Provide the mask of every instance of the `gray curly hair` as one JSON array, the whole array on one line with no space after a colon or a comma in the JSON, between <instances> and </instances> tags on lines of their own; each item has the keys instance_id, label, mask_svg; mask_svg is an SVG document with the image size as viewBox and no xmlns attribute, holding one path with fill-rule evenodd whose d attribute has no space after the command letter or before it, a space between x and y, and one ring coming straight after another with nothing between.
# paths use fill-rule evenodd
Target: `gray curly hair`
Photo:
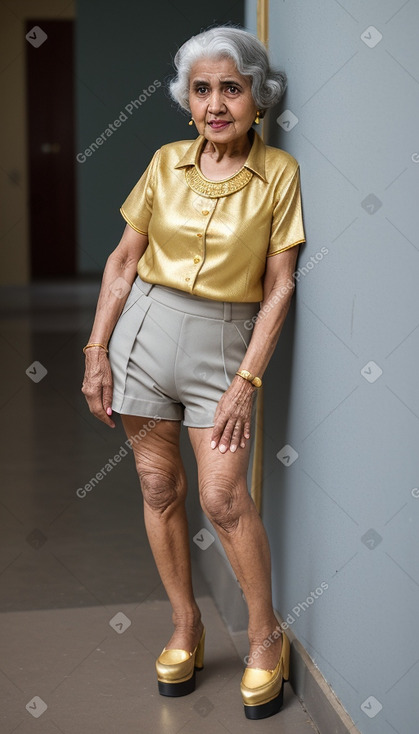
<instances>
[{"instance_id":1,"label":"gray curly hair","mask_svg":"<svg viewBox=\"0 0 419 734\"><path fill-rule=\"evenodd\" d=\"M169 82L169 91L173 99L185 110L190 112L189 101L189 78L191 68L196 61L205 57L215 58L230 57L234 62L240 75L252 77L251 89L253 98L255 103L263 115L266 110L276 104L282 96L287 85L287 78L285 72L273 70L270 65L267 53L263 44L254 36L245 30L226 26L218 26L192 37L183 44L177 52L174 58L174 64L178 74Z\"/></svg>"}]
</instances>

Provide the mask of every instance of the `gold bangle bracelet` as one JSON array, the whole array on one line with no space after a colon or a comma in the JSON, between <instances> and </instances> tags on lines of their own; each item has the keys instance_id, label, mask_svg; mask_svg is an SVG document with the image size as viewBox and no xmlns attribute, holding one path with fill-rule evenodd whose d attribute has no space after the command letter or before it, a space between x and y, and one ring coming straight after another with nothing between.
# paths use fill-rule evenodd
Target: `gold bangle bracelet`
<instances>
[{"instance_id":1,"label":"gold bangle bracelet","mask_svg":"<svg viewBox=\"0 0 419 734\"><path fill-rule=\"evenodd\" d=\"M99 347L105 350L106 353L108 353L108 350L106 346L100 343L89 343L83 347L83 353L85 354L87 349L95 347Z\"/></svg>"},{"instance_id":2,"label":"gold bangle bracelet","mask_svg":"<svg viewBox=\"0 0 419 734\"><path fill-rule=\"evenodd\" d=\"M235 373L240 376L244 379L248 381L257 388L261 387L262 385L262 381L259 377L252 375L249 371L245 370L240 370Z\"/></svg>"}]
</instances>

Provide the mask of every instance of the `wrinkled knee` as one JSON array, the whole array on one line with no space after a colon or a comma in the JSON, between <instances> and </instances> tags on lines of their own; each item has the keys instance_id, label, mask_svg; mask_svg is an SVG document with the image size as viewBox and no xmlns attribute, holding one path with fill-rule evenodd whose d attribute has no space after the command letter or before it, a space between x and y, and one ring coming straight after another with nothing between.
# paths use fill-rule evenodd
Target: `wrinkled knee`
<instances>
[{"instance_id":1,"label":"wrinkled knee","mask_svg":"<svg viewBox=\"0 0 419 734\"><path fill-rule=\"evenodd\" d=\"M171 473L146 470L138 468L138 474L145 503L154 511L162 515L178 498L177 484L178 484L176 476Z\"/></svg>"},{"instance_id":2,"label":"wrinkled knee","mask_svg":"<svg viewBox=\"0 0 419 734\"><path fill-rule=\"evenodd\" d=\"M242 508L237 485L234 481L221 477L214 476L209 479L202 482L200 490L201 494L201 506L209 520L214 524L226 532L230 533L235 531L238 525Z\"/></svg>"}]
</instances>

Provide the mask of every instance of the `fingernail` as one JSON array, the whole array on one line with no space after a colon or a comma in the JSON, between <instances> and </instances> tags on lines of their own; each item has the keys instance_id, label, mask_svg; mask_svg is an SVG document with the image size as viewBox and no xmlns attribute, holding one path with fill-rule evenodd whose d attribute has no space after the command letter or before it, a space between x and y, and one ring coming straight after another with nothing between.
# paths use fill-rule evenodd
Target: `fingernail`
<instances>
[{"instance_id":1,"label":"fingernail","mask_svg":"<svg viewBox=\"0 0 419 734\"><path fill-rule=\"evenodd\" d=\"M237 447L236 445L231 445L230 448L231 452L235 452Z\"/></svg>"},{"instance_id":2,"label":"fingernail","mask_svg":"<svg viewBox=\"0 0 419 734\"><path fill-rule=\"evenodd\" d=\"M112 415L112 411L111 407L108 407L106 410L106 412L108 416Z\"/></svg>"},{"instance_id":3,"label":"fingernail","mask_svg":"<svg viewBox=\"0 0 419 734\"><path fill-rule=\"evenodd\" d=\"M216 447L216 443L213 439L211 442L211 447L212 449Z\"/></svg>"},{"instance_id":4,"label":"fingernail","mask_svg":"<svg viewBox=\"0 0 419 734\"><path fill-rule=\"evenodd\" d=\"M224 445L220 445L220 450L223 454L225 452L227 447Z\"/></svg>"}]
</instances>

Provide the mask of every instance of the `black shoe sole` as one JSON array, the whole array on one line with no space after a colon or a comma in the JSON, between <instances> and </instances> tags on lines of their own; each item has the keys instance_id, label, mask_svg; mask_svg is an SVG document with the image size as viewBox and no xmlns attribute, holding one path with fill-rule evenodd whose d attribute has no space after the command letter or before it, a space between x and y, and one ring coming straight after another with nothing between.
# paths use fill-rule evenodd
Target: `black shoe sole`
<instances>
[{"instance_id":1,"label":"black shoe sole","mask_svg":"<svg viewBox=\"0 0 419 734\"><path fill-rule=\"evenodd\" d=\"M202 668L195 667L192 676L188 680L178 683L168 683L158 680L158 688L160 695L172 697L178 697L190 694L195 690L195 682L196 678L195 673L196 670L202 670Z\"/></svg>"},{"instance_id":2,"label":"black shoe sole","mask_svg":"<svg viewBox=\"0 0 419 734\"><path fill-rule=\"evenodd\" d=\"M279 712L283 704L283 698L284 678L283 680L279 694L273 699L266 703L253 706L244 705L244 710L246 718L254 720L266 718L271 716Z\"/></svg>"}]
</instances>

